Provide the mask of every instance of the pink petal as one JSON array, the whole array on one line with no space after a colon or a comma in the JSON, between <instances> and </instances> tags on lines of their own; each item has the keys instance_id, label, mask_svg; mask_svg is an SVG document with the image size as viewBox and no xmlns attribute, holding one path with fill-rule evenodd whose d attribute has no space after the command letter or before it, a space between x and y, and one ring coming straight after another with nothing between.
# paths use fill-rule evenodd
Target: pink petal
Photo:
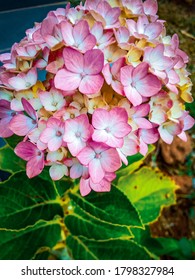
<instances>
[{"instance_id":1,"label":"pink petal","mask_svg":"<svg viewBox=\"0 0 195 280\"><path fill-rule=\"evenodd\" d=\"M163 27L161 23L154 22L156 23L150 23L150 24L146 26L144 34L148 36L149 40L152 40L156 38L161 34Z\"/></svg>"},{"instance_id":2,"label":"pink petal","mask_svg":"<svg viewBox=\"0 0 195 280\"><path fill-rule=\"evenodd\" d=\"M23 136L27 135L30 131L31 130L37 126L37 123L35 121L28 117L22 114L17 114L19 115L14 116L10 123L10 125L9 127L16 135Z\"/></svg>"},{"instance_id":3,"label":"pink petal","mask_svg":"<svg viewBox=\"0 0 195 280\"><path fill-rule=\"evenodd\" d=\"M95 46L96 42L96 41L95 37L91 34L90 34L82 41L84 42L81 42L78 46L79 49L83 52L90 50Z\"/></svg>"},{"instance_id":4,"label":"pink petal","mask_svg":"<svg viewBox=\"0 0 195 280\"><path fill-rule=\"evenodd\" d=\"M84 56L84 72L87 74L91 75L95 75L99 74L102 70L104 65L104 57L103 52L97 49L93 49L86 52Z\"/></svg>"},{"instance_id":5,"label":"pink petal","mask_svg":"<svg viewBox=\"0 0 195 280\"><path fill-rule=\"evenodd\" d=\"M141 95L145 97L149 97L154 95L158 93L160 90L162 86L160 81L157 77L152 74L148 74L146 77L136 83L136 88Z\"/></svg>"},{"instance_id":6,"label":"pink petal","mask_svg":"<svg viewBox=\"0 0 195 280\"><path fill-rule=\"evenodd\" d=\"M187 136L185 132L184 131L177 135L179 138L185 142L187 142L188 138L187 140Z\"/></svg>"},{"instance_id":7,"label":"pink petal","mask_svg":"<svg viewBox=\"0 0 195 280\"><path fill-rule=\"evenodd\" d=\"M53 180L59 180L64 177L64 175L68 176L68 169L66 165L59 164L55 164L51 166L49 170L50 176Z\"/></svg>"},{"instance_id":8,"label":"pink petal","mask_svg":"<svg viewBox=\"0 0 195 280\"><path fill-rule=\"evenodd\" d=\"M125 109L120 107L116 107L112 109L109 113L110 117L110 121L114 120L113 121L113 123L122 122L123 122L127 123L128 121L128 115Z\"/></svg>"},{"instance_id":9,"label":"pink petal","mask_svg":"<svg viewBox=\"0 0 195 280\"><path fill-rule=\"evenodd\" d=\"M24 108L24 109L29 116L33 119L35 120L37 119L37 115L36 112L30 103L24 98L22 98L21 101Z\"/></svg>"},{"instance_id":10,"label":"pink petal","mask_svg":"<svg viewBox=\"0 0 195 280\"><path fill-rule=\"evenodd\" d=\"M118 21L119 16L121 12L120 8L116 7L115 7L111 9L110 9L106 15L106 19L105 17L106 23L108 25L112 25Z\"/></svg>"},{"instance_id":11,"label":"pink petal","mask_svg":"<svg viewBox=\"0 0 195 280\"><path fill-rule=\"evenodd\" d=\"M0 120L0 137L5 138L9 137L13 135L13 131L9 129L9 125L11 118L9 117L7 117Z\"/></svg>"},{"instance_id":12,"label":"pink petal","mask_svg":"<svg viewBox=\"0 0 195 280\"><path fill-rule=\"evenodd\" d=\"M26 88L32 87L32 86L36 84L37 80L37 72L36 68L34 68L30 69L27 73L25 78L26 84ZM29 85L29 86L27 85L28 83Z\"/></svg>"},{"instance_id":13,"label":"pink petal","mask_svg":"<svg viewBox=\"0 0 195 280\"><path fill-rule=\"evenodd\" d=\"M48 145L48 149L51 151L56 151L61 147L62 143L63 142L62 137L56 137L58 136L54 137L50 140L49 139Z\"/></svg>"},{"instance_id":14,"label":"pink petal","mask_svg":"<svg viewBox=\"0 0 195 280\"><path fill-rule=\"evenodd\" d=\"M123 138L125 136L130 133L131 129L130 125L127 123L123 122L119 122L117 123L112 127L111 131L114 136L119 138Z\"/></svg>"},{"instance_id":15,"label":"pink petal","mask_svg":"<svg viewBox=\"0 0 195 280\"><path fill-rule=\"evenodd\" d=\"M166 128L163 127L163 125L161 125L158 130L159 130L159 132L160 136L165 143L170 144L172 143L174 136L169 133Z\"/></svg>"},{"instance_id":16,"label":"pink petal","mask_svg":"<svg viewBox=\"0 0 195 280\"><path fill-rule=\"evenodd\" d=\"M52 16L53 17L49 17L43 20L43 23L42 21L40 32L41 30L41 35L44 37L48 35L48 34L52 34L54 26L58 23L58 22L57 18Z\"/></svg>"},{"instance_id":17,"label":"pink petal","mask_svg":"<svg viewBox=\"0 0 195 280\"><path fill-rule=\"evenodd\" d=\"M141 138L140 140L140 148L139 152L144 156L147 154L148 150L148 146Z\"/></svg>"},{"instance_id":18,"label":"pink petal","mask_svg":"<svg viewBox=\"0 0 195 280\"><path fill-rule=\"evenodd\" d=\"M85 76L81 81L79 87L80 92L84 94L94 94L99 92L103 85L104 80L102 76L100 75L87 75L89 76Z\"/></svg>"},{"instance_id":19,"label":"pink petal","mask_svg":"<svg viewBox=\"0 0 195 280\"><path fill-rule=\"evenodd\" d=\"M92 126L93 124L94 128L99 129L105 129L108 125L110 121L110 115L108 111L104 109L96 109L93 114L92 117Z\"/></svg>"},{"instance_id":20,"label":"pink petal","mask_svg":"<svg viewBox=\"0 0 195 280\"><path fill-rule=\"evenodd\" d=\"M143 4L145 14L150 15L156 15L156 14L158 10L158 5L156 0L146 0Z\"/></svg>"},{"instance_id":21,"label":"pink petal","mask_svg":"<svg viewBox=\"0 0 195 280\"><path fill-rule=\"evenodd\" d=\"M159 134L156 128L151 128L153 129L140 129L139 134L139 135L146 144L152 144L156 142L156 140L157 142L159 138Z\"/></svg>"},{"instance_id":22,"label":"pink petal","mask_svg":"<svg viewBox=\"0 0 195 280\"><path fill-rule=\"evenodd\" d=\"M110 85L112 81L112 75L110 71L110 66L108 62L104 67L102 71L103 74L107 84Z\"/></svg>"},{"instance_id":23,"label":"pink petal","mask_svg":"<svg viewBox=\"0 0 195 280\"><path fill-rule=\"evenodd\" d=\"M66 69L62 69L58 71L54 79L54 83L56 88L59 89L66 91L69 91L74 90L78 88L81 81L81 77L80 74L77 74L66 70Z\"/></svg>"},{"instance_id":24,"label":"pink petal","mask_svg":"<svg viewBox=\"0 0 195 280\"><path fill-rule=\"evenodd\" d=\"M81 44L88 35L89 33L89 26L87 22L88 21L82 20L80 20L74 27L73 31L73 35L77 46L78 45Z\"/></svg>"},{"instance_id":25,"label":"pink petal","mask_svg":"<svg viewBox=\"0 0 195 280\"><path fill-rule=\"evenodd\" d=\"M116 77L116 75L118 75L120 71L121 68L125 66L125 57L122 57L120 58L114 62L111 68L111 71L112 75Z\"/></svg>"},{"instance_id":26,"label":"pink petal","mask_svg":"<svg viewBox=\"0 0 195 280\"><path fill-rule=\"evenodd\" d=\"M31 158L27 163L26 168L26 172L28 177L31 178L32 178L40 174L42 171L44 167L44 158L43 156L39 157L36 156L36 157Z\"/></svg>"},{"instance_id":27,"label":"pink petal","mask_svg":"<svg viewBox=\"0 0 195 280\"><path fill-rule=\"evenodd\" d=\"M188 130L188 129L192 128L195 123L195 119L189 115L187 115L184 119L184 130Z\"/></svg>"},{"instance_id":28,"label":"pink petal","mask_svg":"<svg viewBox=\"0 0 195 280\"><path fill-rule=\"evenodd\" d=\"M113 172L117 170L121 167L121 161L119 157L118 153L115 149L111 148L105 151L101 154L102 156L100 160L101 162L102 168L107 172Z\"/></svg>"},{"instance_id":29,"label":"pink petal","mask_svg":"<svg viewBox=\"0 0 195 280\"><path fill-rule=\"evenodd\" d=\"M9 84L17 91L26 89L26 83L24 79L20 77L15 76L15 77L10 78L9 80Z\"/></svg>"},{"instance_id":30,"label":"pink petal","mask_svg":"<svg viewBox=\"0 0 195 280\"><path fill-rule=\"evenodd\" d=\"M81 178L80 183L80 192L82 196L84 196L88 195L91 191L91 189L89 183L89 179L87 179Z\"/></svg>"},{"instance_id":31,"label":"pink petal","mask_svg":"<svg viewBox=\"0 0 195 280\"><path fill-rule=\"evenodd\" d=\"M106 142L105 142L109 147L120 148L122 147L124 142L123 138L118 138L112 135L113 134L108 134L108 138Z\"/></svg>"},{"instance_id":32,"label":"pink petal","mask_svg":"<svg viewBox=\"0 0 195 280\"><path fill-rule=\"evenodd\" d=\"M105 175L105 171L103 170L100 160L101 159L95 158L91 161L90 160L89 167L89 173L91 178L94 183L98 183L102 180Z\"/></svg>"},{"instance_id":33,"label":"pink petal","mask_svg":"<svg viewBox=\"0 0 195 280\"><path fill-rule=\"evenodd\" d=\"M39 150L37 148L33 143L29 142L21 142L19 143L18 143L14 150L15 154L24 160L26 160L27 161L36 156L36 152Z\"/></svg>"},{"instance_id":34,"label":"pink petal","mask_svg":"<svg viewBox=\"0 0 195 280\"><path fill-rule=\"evenodd\" d=\"M134 106L140 105L142 102L142 97L136 89L130 86L126 86L128 87L124 87L124 91L126 96L133 105Z\"/></svg>"},{"instance_id":35,"label":"pink petal","mask_svg":"<svg viewBox=\"0 0 195 280\"><path fill-rule=\"evenodd\" d=\"M61 27L62 36L66 45L71 46L73 46L75 41L74 42L73 33L73 28L71 24L67 21L62 21L60 25Z\"/></svg>"},{"instance_id":36,"label":"pink petal","mask_svg":"<svg viewBox=\"0 0 195 280\"><path fill-rule=\"evenodd\" d=\"M140 63L137 67L133 69L133 75L132 73L133 79L132 77L133 82L138 82L142 79L147 75L149 66L146 62L141 62L143 63Z\"/></svg>"},{"instance_id":37,"label":"pink petal","mask_svg":"<svg viewBox=\"0 0 195 280\"><path fill-rule=\"evenodd\" d=\"M95 153L93 149L89 147L85 147L77 156L78 159L82 164L87 166L94 158L95 157Z\"/></svg>"},{"instance_id":38,"label":"pink petal","mask_svg":"<svg viewBox=\"0 0 195 280\"><path fill-rule=\"evenodd\" d=\"M77 156L80 151L85 147L86 147L86 143L81 140L80 138L76 139L74 140L76 141L69 143L67 143L67 145L70 151L73 156Z\"/></svg>"},{"instance_id":39,"label":"pink petal","mask_svg":"<svg viewBox=\"0 0 195 280\"><path fill-rule=\"evenodd\" d=\"M146 119L144 118L136 118L135 121L138 127L141 128L148 129L152 128L152 124Z\"/></svg>"},{"instance_id":40,"label":"pink petal","mask_svg":"<svg viewBox=\"0 0 195 280\"><path fill-rule=\"evenodd\" d=\"M63 50L63 55L66 68L70 71L74 73L82 73L83 71L84 63L84 59L82 54L78 51L68 47Z\"/></svg>"},{"instance_id":41,"label":"pink petal","mask_svg":"<svg viewBox=\"0 0 195 280\"><path fill-rule=\"evenodd\" d=\"M105 130L94 130L92 137L93 141L106 143L108 139L109 135L108 134Z\"/></svg>"},{"instance_id":42,"label":"pink petal","mask_svg":"<svg viewBox=\"0 0 195 280\"><path fill-rule=\"evenodd\" d=\"M127 87L128 86L132 83L132 76L134 68L131 66L125 66L121 68L120 75L122 85Z\"/></svg>"},{"instance_id":43,"label":"pink petal","mask_svg":"<svg viewBox=\"0 0 195 280\"><path fill-rule=\"evenodd\" d=\"M91 189L92 189L97 192L109 192L111 189L111 183L106 180L103 178L101 182L96 184L92 182L94 181L90 180L90 185Z\"/></svg>"},{"instance_id":44,"label":"pink petal","mask_svg":"<svg viewBox=\"0 0 195 280\"><path fill-rule=\"evenodd\" d=\"M48 143L54 136L55 138L56 132L53 128L45 128L43 132L42 132L40 136L40 140L44 143Z\"/></svg>"},{"instance_id":45,"label":"pink petal","mask_svg":"<svg viewBox=\"0 0 195 280\"><path fill-rule=\"evenodd\" d=\"M70 176L72 179L76 179L81 177L83 172L83 168L81 164L77 163L79 164L74 164L70 169Z\"/></svg>"}]
</instances>

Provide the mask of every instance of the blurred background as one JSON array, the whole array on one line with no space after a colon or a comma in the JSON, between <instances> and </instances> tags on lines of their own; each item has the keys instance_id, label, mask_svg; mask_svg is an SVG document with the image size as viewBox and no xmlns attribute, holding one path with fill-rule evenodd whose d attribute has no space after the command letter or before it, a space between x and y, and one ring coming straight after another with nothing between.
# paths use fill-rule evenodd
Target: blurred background
<instances>
[{"instance_id":1,"label":"blurred background","mask_svg":"<svg viewBox=\"0 0 195 280\"><path fill-rule=\"evenodd\" d=\"M188 240L195 240L195 140L195 128L192 128L188 135L188 140L185 144L177 137L172 144L168 145L162 142L158 142L156 150L151 157L147 159L147 164L159 167L165 173L172 177L180 187L177 193L177 204L167 208L163 209L162 213L158 220L150 227L153 236L158 236L167 237L178 240L177 246L177 250L171 253L167 256L163 256L163 258L179 258L190 259L195 258L194 250ZM40 22L47 14L50 10L54 10L60 7L64 7L66 2L55 2L51 0L22 0L18 1L12 0L5 0L0 7L0 53L9 52L10 48L14 42L20 41L25 35L25 30L32 27L35 22ZM159 9L158 14L160 19L166 20L167 35L178 34L180 39L180 48L186 52L189 56L189 60L188 69L191 74L191 78L194 85L195 81L195 1L191 0L158 0ZM188 111L189 110L191 115L195 118L195 103L185 105ZM81 1L70 1L73 6ZM0 176L2 180L6 178L5 174L1 173ZM0 147L5 143L0 138ZM192 93L195 98L195 91L193 87Z\"/></svg>"}]
</instances>

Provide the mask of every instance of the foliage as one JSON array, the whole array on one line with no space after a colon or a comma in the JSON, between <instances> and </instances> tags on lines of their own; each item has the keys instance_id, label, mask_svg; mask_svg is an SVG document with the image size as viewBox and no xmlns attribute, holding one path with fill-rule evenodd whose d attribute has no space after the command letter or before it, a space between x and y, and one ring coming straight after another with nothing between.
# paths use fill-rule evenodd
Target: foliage
<instances>
[{"instance_id":1,"label":"foliage","mask_svg":"<svg viewBox=\"0 0 195 280\"><path fill-rule=\"evenodd\" d=\"M23 160L14 157L14 153L12 148L14 139L9 141L1 150L0 168L10 172L11 174L8 180L0 183L0 198L1 202L0 215L0 259L45 259L52 255L53 258L64 259L70 258L79 259L157 259L166 252L163 239L155 239L157 246L151 246L154 242L146 225L154 221L160 214L162 207L175 203L174 191L177 187L172 181L158 170L142 166L145 160L140 155L128 158L131 165L121 168L112 188L111 192L97 193L93 192L84 198L78 192L77 181L63 180L56 182L50 181L47 170L34 179L28 179L24 171L25 167ZM14 164L12 170L9 161L5 161L5 156L14 159ZM151 203L154 199L153 212L151 208ZM149 147L151 152L154 147ZM185 254L178 257L181 259ZM174 255L174 250L170 254Z\"/></svg>"}]
</instances>

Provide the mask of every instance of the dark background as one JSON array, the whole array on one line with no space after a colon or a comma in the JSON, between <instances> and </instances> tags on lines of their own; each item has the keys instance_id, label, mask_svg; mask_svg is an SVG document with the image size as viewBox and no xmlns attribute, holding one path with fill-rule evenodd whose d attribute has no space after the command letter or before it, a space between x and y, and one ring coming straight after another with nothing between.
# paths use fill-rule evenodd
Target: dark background
<instances>
[{"instance_id":1,"label":"dark background","mask_svg":"<svg viewBox=\"0 0 195 280\"><path fill-rule=\"evenodd\" d=\"M3 11L15 9L27 7L37 6L41 5L50 4L55 2L59 2L61 1L49 0L17 0L4 0L4 2L1 1L0 6L0 11Z\"/></svg>"},{"instance_id":2,"label":"dark background","mask_svg":"<svg viewBox=\"0 0 195 280\"><path fill-rule=\"evenodd\" d=\"M5 0L5 2L0 4L0 53L9 52L11 47L15 42L19 42L25 36L25 32L28 28L32 28L35 22L41 22L46 16L49 11L55 10L59 7L65 7L66 3L65 1L45 0L30 0L24 1L26 0L19 1L15 0Z\"/></svg>"}]
</instances>

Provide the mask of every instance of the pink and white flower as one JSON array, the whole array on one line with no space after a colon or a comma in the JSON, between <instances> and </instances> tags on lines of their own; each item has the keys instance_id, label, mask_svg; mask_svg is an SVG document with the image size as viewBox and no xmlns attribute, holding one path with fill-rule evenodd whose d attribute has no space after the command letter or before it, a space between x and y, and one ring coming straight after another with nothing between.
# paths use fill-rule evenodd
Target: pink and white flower
<instances>
[{"instance_id":1,"label":"pink and white flower","mask_svg":"<svg viewBox=\"0 0 195 280\"><path fill-rule=\"evenodd\" d=\"M92 139L97 142L102 142L108 145L108 146L117 148L118 147L122 147L124 142L124 137L129 134L130 130L131 132L131 128L128 122L128 116L126 110L123 108L116 107L109 111L105 109L98 109L94 111L92 118L92 124L94 128L94 133L93 131Z\"/></svg>"},{"instance_id":2,"label":"pink and white flower","mask_svg":"<svg viewBox=\"0 0 195 280\"><path fill-rule=\"evenodd\" d=\"M159 134L157 129L156 128L153 128L149 129L139 129L138 131L138 135L140 143L140 148L139 152L143 155L145 156L147 154L148 150L148 144L152 144L158 141L159 137Z\"/></svg>"},{"instance_id":3,"label":"pink and white flower","mask_svg":"<svg viewBox=\"0 0 195 280\"><path fill-rule=\"evenodd\" d=\"M15 154L24 160L27 161L26 170L27 176L30 178L34 177L40 174L42 171L44 167L44 153L37 148L36 145L30 142L20 142L16 147L14 150Z\"/></svg>"},{"instance_id":4,"label":"pink and white flower","mask_svg":"<svg viewBox=\"0 0 195 280\"><path fill-rule=\"evenodd\" d=\"M11 110L10 106L10 102L6 100L0 100L0 137L4 137L5 138L9 137L13 135L13 131L9 128L9 125L12 119L17 113L15 111Z\"/></svg>"},{"instance_id":5,"label":"pink and white flower","mask_svg":"<svg viewBox=\"0 0 195 280\"><path fill-rule=\"evenodd\" d=\"M65 122L65 132L63 138L64 141L67 142L67 145L70 151L73 156L77 156L80 151L85 147L86 147L86 143L91 136L91 135L93 131L92 127L89 123L89 119L88 119L87 115L83 114L73 119L70 119Z\"/></svg>"},{"instance_id":6,"label":"pink and white flower","mask_svg":"<svg viewBox=\"0 0 195 280\"><path fill-rule=\"evenodd\" d=\"M86 196L87 195L93 190L97 192L109 192L111 189L111 183L116 177L115 173L106 173L104 178L98 183L94 183L90 176L89 178L82 177L80 181L80 191L82 196Z\"/></svg>"},{"instance_id":7,"label":"pink and white flower","mask_svg":"<svg viewBox=\"0 0 195 280\"><path fill-rule=\"evenodd\" d=\"M161 33L163 29L162 23L158 22L154 22L150 23L147 17L148 16L140 16L137 22L133 20L127 20L127 24L130 34L137 38L141 39L144 38L148 40L148 41L152 41L158 37Z\"/></svg>"},{"instance_id":8,"label":"pink and white flower","mask_svg":"<svg viewBox=\"0 0 195 280\"><path fill-rule=\"evenodd\" d=\"M33 68L26 73L20 73L16 76L15 77L11 77L8 81L9 85L15 90L18 91L28 89L32 87L32 86L36 84L37 80L37 72L35 68Z\"/></svg>"},{"instance_id":9,"label":"pink and white flower","mask_svg":"<svg viewBox=\"0 0 195 280\"><path fill-rule=\"evenodd\" d=\"M54 79L55 87L62 90L75 90L78 88L81 93L86 94L93 94L98 92L101 88L104 80L101 73L103 67L104 59L103 53L99 50L91 50L87 51L84 55L77 51L73 49L69 48L64 48L63 55L65 63L65 68L58 71Z\"/></svg>"},{"instance_id":10,"label":"pink and white flower","mask_svg":"<svg viewBox=\"0 0 195 280\"><path fill-rule=\"evenodd\" d=\"M121 68L121 82L124 87L124 91L126 96L129 100L134 106L140 105L142 102L142 97L150 97L156 94L160 91L161 87L161 83L158 78L154 75L150 73L148 73L149 66L148 64L143 62L134 68L133 66L125 66Z\"/></svg>"},{"instance_id":11,"label":"pink and white flower","mask_svg":"<svg viewBox=\"0 0 195 280\"><path fill-rule=\"evenodd\" d=\"M171 70L174 64L171 58L168 57L164 55L164 45L162 44L160 44L155 47L156 48L147 47L144 52L144 56L143 61L147 62L150 66L150 70L157 76L163 79L165 79L167 76L165 70Z\"/></svg>"},{"instance_id":12,"label":"pink and white flower","mask_svg":"<svg viewBox=\"0 0 195 280\"><path fill-rule=\"evenodd\" d=\"M88 50L92 50L96 43L96 39L95 36L90 33L89 26L87 22L88 21L82 20L78 22L74 25L74 26L70 23L67 21L63 21L61 24L61 30L63 38L64 41L67 46L77 49L82 52L84 53Z\"/></svg>"},{"instance_id":13,"label":"pink and white flower","mask_svg":"<svg viewBox=\"0 0 195 280\"><path fill-rule=\"evenodd\" d=\"M64 124L63 122L62 122L58 119L51 117L47 122L46 128L43 131L40 136L40 140L44 143L47 144L48 149L51 151L55 151L59 149L64 143L63 142L63 137L65 129Z\"/></svg>"},{"instance_id":14,"label":"pink and white flower","mask_svg":"<svg viewBox=\"0 0 195 280\"><path fill-rule=\"evenodd\" d=\"M107 172L114 172L119 169L121 165L121 161L119 157L118 153L115 148L111 148L104 144L103 143L89 142L89 146L84 148L77 156L77 157L81 163L89 168L89 174L91 178L94 183L100 183L105 176Z\"/></svg>"},{"instance_id":15,"label":"pink and white flower","mask_svg":"<svg viewBox=\"0 0 195 280\"><path fill-rule=\"evenodd\" d=\"M66 102L62 93L62 92L54 88L51 88L49 92L45 91L41 91L39 94L40 100L42 104L47 111L55 111L59 110L66 105Z\"/></svg>"},{"instance_id":16,"label":"pink and white flower","mask_svg":"<svg viewBox=\"0 0 195 280\"><path fill-rule=\"evenodd\" d=\"M16 135L23 136L28 135L28 133L34 129L37 125L38 117L36 112L32 106L26 99L22 98L22 104L24 108L24 111L29 115L27 116L21 113L14 116L11 121L9 127Z\"/></svg>"}]
</instances>

